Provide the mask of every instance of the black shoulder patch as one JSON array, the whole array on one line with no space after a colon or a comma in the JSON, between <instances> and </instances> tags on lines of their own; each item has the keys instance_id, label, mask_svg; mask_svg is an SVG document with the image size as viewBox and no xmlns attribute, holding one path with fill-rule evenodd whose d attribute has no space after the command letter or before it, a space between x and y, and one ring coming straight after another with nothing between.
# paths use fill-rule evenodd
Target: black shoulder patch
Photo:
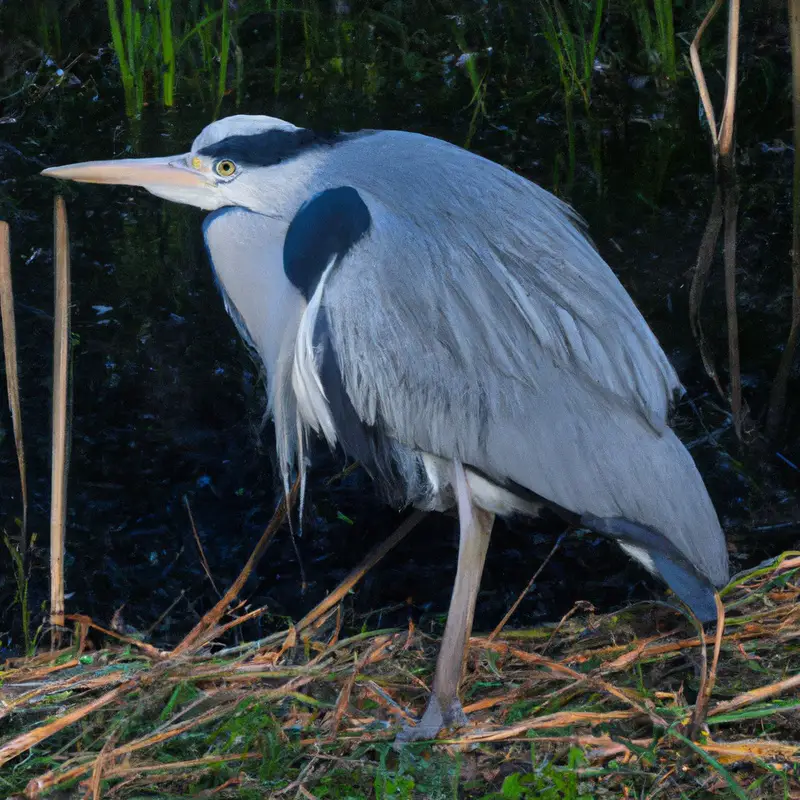
<instances>
[{"instance_id":1,"label":"black shoulder patch","mask_svg":"<svg viewBox=\"0 0 800 800\"><path fill-rule=\"evenodd\" d=\"M391 440L380 424L368 425L360 418L347 393L331 339L327 311L323 306L318 313L313 340L315 349L321 350L320 378L335 425L339 443L346 454L355 460L359 461L375 482L380 493L390 505L401 506L405 504L407 488L395 462Z\"/></svg>"},{"instance_id":2,"label":"black shoulder patch","mask_svg":"<svg viewBox=\"0 0 800 800\"><path fill-rule=\"evenodd\" d=\"M355 188L345 186L322 191L303 204L292 221L287 232L283 251L284 271L291 283L299 289L308 300L312 295L323 273L333 258L342 258L367 232L372 224L369 210Z\"/></svg>"}]
</instances>

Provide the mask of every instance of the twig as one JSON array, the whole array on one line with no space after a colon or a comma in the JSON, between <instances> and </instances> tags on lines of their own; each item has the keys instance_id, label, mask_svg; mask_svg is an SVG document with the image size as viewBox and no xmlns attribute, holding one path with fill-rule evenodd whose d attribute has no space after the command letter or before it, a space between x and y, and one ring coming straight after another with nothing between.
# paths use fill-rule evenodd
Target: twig
<instances>
[{"instance_id":1,"label":"twig","mask_svg":"<svg viewBox=\"0 0 800 800\"><path fill-rule=\"evenodd\" d=\"M55 316L53 382L51 505L50 532L51 600L50 620L54 628L54 647L60 635L58 628L64 625L64 562L69 431L68 417L70 329L70 281L69 238L65 204L62 196L57 196L55 200L55 242L54 246L55 262Z\"/></svg>"},{"instance_id":2,"label":"twig","mask_svg":"<svg viewBox=\"0 0 800 800\"><path fill-rule=\"evenodd\" d=\"M389 537L370 551L364 559L339 585L336 589L297 623L296 630L301 631L309 626L343 599L347 594L361 579L364 575L413 530L420 521L428 514L424 511L413 511Z\"/></svg>"},{"instance_id":3,"label":"twig","mask_svg":"<svg viewBox=\"0 0 800 800\"><path fill-rule=\"evenodd\" d=\"M526 586L493 631L489 635L488 640L492 641L498 636L517 609L526 595L529 593L542 571L558 549L567 532L563 532L556 541L550 552L536 571Z\"/></svg>"},{"instance_id":4,"label":"twig","mask_svg":"<svg viewBox=\"0 0 800 800\"><path fill-rule=\"evenodd\" d=\"M22 499L22 521L20 547L24 565L26 561L27 541L28 492L24 448L17 355L15 312L11 268L9 227L6 222L0 220L0 320L2 324L7 390L17 457Z\"/></svg>"},{"instance_id":5,"label":"twig","mask_svg":"<svg viewBox=\"0 0 800 800\"><path fill-rule=\"evenodd\" d=\"M342 718L347 708L355 681L358 675L364 668L369 663L370 659L378 649L386 644L386 639L382 640L378 639L370 645L356 663L351 674L346 681L339 694L336 705L330 724L330 738L335 739Z\"/></svg>"},{"instance_id":6,"label":"twig","mask_svg":"<svg viewBox=\"0 0 800 800\"><path fill-rule=\"evenodd\" d=\"M191 527L193 534L199 553L203 569L216 594L221 598L221 594L218 589L211 574L207 560L195 523L187 495L183 495L183 502L188 514Z\"/></svg>"},{"instance_id":7,"label":"twig","mask_svg":"<svg viewBox=\"0 0 800 800\"><path fill-rule=\"evenodd\" d=\"M731 408L735 432L739 440L742 436L743 411L742 404L742 392L736 292L736 237L739 194L734 165L732 152L727 153L721 152L721 172L723 176L724 212L723 251L727 321Z\"/></svg>"},{"instance_id":8,"label":"twig","mask_svg":"<svg viewBox=\"0 0 800 800\"><path fill-rule=\"evenodd\" d=\"M225 594L210 611L206 613L192 630L172 652L171 656L176 657L196 648L197 642L208 629L214 627L226 611L231 602L236 598L253 570L260 560L273 537L283 522L290 507L295 501L299 487L299 477L295 482L288 497L282 497L270 522L241 572Z\"/></svg>"}]
</instances>

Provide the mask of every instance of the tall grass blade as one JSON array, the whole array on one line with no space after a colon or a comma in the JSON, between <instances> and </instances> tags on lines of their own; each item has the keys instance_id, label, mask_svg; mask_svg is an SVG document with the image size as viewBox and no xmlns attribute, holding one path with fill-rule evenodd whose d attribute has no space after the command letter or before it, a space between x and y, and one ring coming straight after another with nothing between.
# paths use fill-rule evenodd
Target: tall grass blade
<instances>
[{"instance_id":1,"label":"tall grass blade","mask_svg":"<svg viewBox=\"0 0 800 800\"><path fill-rule=\"evenodd\" d=\"M70 342L70 279L69 236L64 198L58 195L55 200L55 313L53 383L50 549L51 583L51 625L58 627L64 625L64 579L63 575L66 520L66 505L69 435L68 411Z\"/></svg>"},{"instance_id":2,"label":"tall grass blade","mask_svg":"<svg viewBox=\"0 0 800 800\"><path fill-rule=\"evenodd\" d=\"M658 47L661 66L664 75L671 80L676 80L676 54L674 25L673 4L672 0L654 0L655 11L658 34L659 47Z\"/></svg>"},{"instance_id":3,"label":"tall grass blade","mask_svg":"<svg viewBox=\"0 0 800 800\"><path fill-rule=\"evenodd\" d=\"M0 220L0 319L2 323L3 341L8 398L11 415L21 488L22 504L22 520L20 544L20 552L24 561L27 550L27 530L28 496L25 455L24 448L18 369L14 302L11 270L9 225L5 222Z\"/></svg>"},{"instance_id":4,"label":"tall grass blade","mask_svg":"<svg viewBox=\"0 0 800 800\"><path fill-rule=\"evenodd\" d=\"M161 52L161 59L163 64L162 83L162 99L165 107L172 107L174 103L174 91L176 68L176 56L174 44L172 25L172 0L158 0L158 9L160 28Z\"/></svg>"},{"instance_id":5,"label":"tall grass blade","mask_svg":"<svg viewBox=\"0 0 800 800\"><path fill-rule=\"evenodd\" d=\"M120 21L115 0L107 0L107 9L112 38L112 45L118 60L125 99L126 112L129 117L135 116L138 112L136 105L136 97L133 74L129 65L127 50L123 38L122 27Z\"/></svg>"}]
</instances>

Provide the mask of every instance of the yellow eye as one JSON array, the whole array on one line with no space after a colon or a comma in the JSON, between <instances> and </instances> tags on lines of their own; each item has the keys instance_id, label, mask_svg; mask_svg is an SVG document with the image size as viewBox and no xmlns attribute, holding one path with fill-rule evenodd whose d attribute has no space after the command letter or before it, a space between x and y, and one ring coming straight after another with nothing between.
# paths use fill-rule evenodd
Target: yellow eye
<instances>
[{"instance_id":1,"label":"yellow eye","mask_svg":"<svg viewBox=\"0 0 800 800\"><path fill-rule=\"evenodd\" d=\"M218 175L222 177L230 177L236 172L236 166L233 161L226 159L218 161L215 165L215 170Z\"/></svg>"}]
</instances>

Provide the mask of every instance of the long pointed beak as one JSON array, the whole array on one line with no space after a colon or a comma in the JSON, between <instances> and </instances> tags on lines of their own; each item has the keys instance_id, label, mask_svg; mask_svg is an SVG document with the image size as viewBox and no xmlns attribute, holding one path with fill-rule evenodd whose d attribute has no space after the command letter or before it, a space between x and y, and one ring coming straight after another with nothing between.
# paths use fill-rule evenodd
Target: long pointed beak
<instances>
[{"instance_id":1,"label":"long pointed beak","mask_svg":"<svg viewBox=\"0 0 800 800\"><path fill-rule=\"evenodd\" d=\"M85 162L44 169L41 174L50 177L89 183L141 186L150 189L162 186L166 191L170 187L203 187L213 183L207 176L187 165L185 156L163 158L148 158Z\"/></svg>"},{"instance_id":2,"label":"long pointed beak","mask_svg":"<svg viewBox=\"0 0 800 800\"><path fill-rule=\"evenodd\" d=\"M211 175L189 165L190 154L162 158L125 159L108 161L95 161L48 168L41 172L45 176L88 183L140 186L157 196L174 202L186 204L211 211L225 204L219 193L217 184Z\"/></svg>"}]
</instances>

